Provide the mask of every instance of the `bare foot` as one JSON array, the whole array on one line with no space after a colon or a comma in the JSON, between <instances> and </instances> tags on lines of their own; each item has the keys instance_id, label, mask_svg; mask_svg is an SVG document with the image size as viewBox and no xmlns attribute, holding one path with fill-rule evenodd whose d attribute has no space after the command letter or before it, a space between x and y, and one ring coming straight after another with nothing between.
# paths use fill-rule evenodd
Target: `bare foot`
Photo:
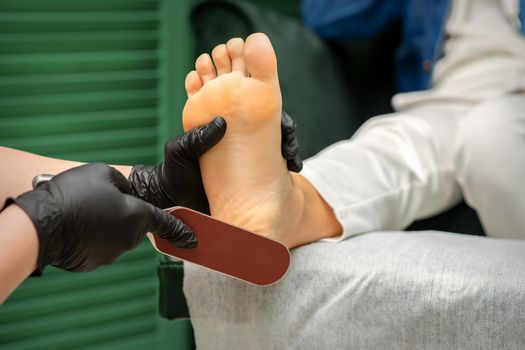
<instances>
[{"instance_id":1,"label":"bare foot","mask_svg":"<svg viewBox=\"0 0 525 350\"><path fill-rule=\"evenodd\" d=\"M226 134L222 141L200 159L201 172L212 216L262 235L271 237L290 247L297 244L283 234L284 220L284 207L288 204L293 190L292 178L287 169L286 163L281 154L281 134L280 129L281 97L277 73L277 63L275 54L268 37L260 32L249 36L244 43L240 38L232 39L226 44L217 46L212 53L213 60L206 54L200 56L196 62L196 70L189 73L186 79L186 88L188 97L183 114L183 125L186 130L205 124L218 115L224 117L229 125Z\"/></svg>"}]
</instances>

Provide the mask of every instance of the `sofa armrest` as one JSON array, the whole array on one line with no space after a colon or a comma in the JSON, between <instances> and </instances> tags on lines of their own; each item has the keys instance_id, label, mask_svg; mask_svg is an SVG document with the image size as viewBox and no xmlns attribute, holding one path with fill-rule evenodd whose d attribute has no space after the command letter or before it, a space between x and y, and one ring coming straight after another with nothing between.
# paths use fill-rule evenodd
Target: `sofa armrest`
<instances>
[{"instance_id":1,"label":"sofa armrest","mask_svg":"<svg viewBox=\"0 0 525 350\"><path fill-rule=\"evenodd\" d=\"M283 280L269 287L259 287L216 274L194 265L186 264L184 287L199 349L232 349L236 348L265 349L515 349L525 349L525 241L499 240L482 237L428 231L424 232L381 232L360 235L339 243L315 243L293 250L291 268Z\"/></svg>"}]
</instances>

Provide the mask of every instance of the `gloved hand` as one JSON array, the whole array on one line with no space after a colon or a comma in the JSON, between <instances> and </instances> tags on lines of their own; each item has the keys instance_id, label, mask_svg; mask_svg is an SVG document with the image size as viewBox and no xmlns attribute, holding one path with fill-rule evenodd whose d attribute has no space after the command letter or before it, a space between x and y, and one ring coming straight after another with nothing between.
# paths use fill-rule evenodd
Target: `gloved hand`
<instances>
[{"instance_id":1,"label":"gloved hand","mask_svg":"<svg viewBox=\"0 0 525 350\"><path fill-rule=\"evenodd\" d=\"M282 111L281 118L281 132L282 138L281 145L281 149L283 157L287 160L287 164L288 170L294 172L298 173L302 170L303 164L300 156L299 155L299 144L295 132L297 125L295 122L286 112Z\"/></svg>"},{"instance_id":2,"label":"gloved hand","mask_svg":"<svg viewBox=\"0 0 525 350\"><path fill-rule=\"evenodd\" d=\"M137 165L133 167L128 179L131 185L133 195L150 203L160 208L168 208L174 206L184 206L205 213L209 214L209 206L202 182L198 158L218 143L226 133L226 123L223 118L217 117L207 125L191 130L180 136L169 140L165 146L164 162L157 166ZM287 162L288 167L290 171L299 172L302 168L302 161L298 154L298 143L295 133L296 125L292 118L283 112L281 118L282 144L282 153Z\"/></svg>"},{"instance_id":3,"label":"gloved hand","mask_svg":"<svg viewBox=\"0 0 525 350\"><path fill-rule=\"evenodd\" d=\"M123 253L136 247L142 240L147 232L153 232L181 247L193 247L196 243L195 235L189 228L175 218L150 204L131 196L129 184L124 176L115 169L101 163L93 163L68 170L39 185L33 190L25 193L15 199L7 200L15 203L25 211L32 221L37 231L39 243L38 269L40 273L47 264L71 271L88 271L112 262Z\"/></svg>"}]
</instances>

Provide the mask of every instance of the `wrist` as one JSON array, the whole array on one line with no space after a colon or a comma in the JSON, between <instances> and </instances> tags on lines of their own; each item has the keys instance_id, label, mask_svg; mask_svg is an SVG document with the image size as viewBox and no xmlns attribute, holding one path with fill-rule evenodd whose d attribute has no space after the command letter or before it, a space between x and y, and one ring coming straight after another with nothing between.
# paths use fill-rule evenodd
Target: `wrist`
<instances>
[{"instance_id":1,"label":"wrist","mask_svg":"<svg viewBox=\"0 0 525 350\"><path fill-rule=\"evenodd\" d=\"M154 174L154 166L148 166L140 164L132 166L131 170L127 179L130 185L131 194L135 197L145 201L149 202L148 197L151 178Z\"/></svg>"},{"instance_id":2,"label":"wrist","mask_svg":"<svg viewBox=\"0 0 525 350\"><path fill-rule=\"evenodd\" d=\"M12 204L3 209L0 213L0 245L0 255L2 262L0 265L0 305L14 289L35 270L38 253L39 243L35 228L30 219L21 208L16 205Z\"/></svg>"},{"instance_id":3,"label":"wrist","mask_svg":"<svg viewBox=\"0 0 525 350\"><path fill-rule=\"evenodd\" d=\"M114 168L118 171L126 178L128 178L130 175L132 168L132 166L122 165L112 165L110 166Z\"/></svg>"},{"instance_id":4,"label":"wrist","mask_svg":"<svg viewBox=\"0 0 525 350\"><path fill-rule=\"evenodd\" d=\"M139 164L132 167L128 179L129 185L130 183L131 194L135 197L145 201L159 208L168 208L174 206L174 201L165 193L169 193L162 187L162 164L157 166L148 166Z\"/></svg>"},{"instance_id":5,"label":"wrist","mask_svg":"<svg viewBox=\"0 0 525 350\"><path fill-rule=\"evenodd\" d=\"M55 200L51 194L42 187L49 186L45 184L34 190L24 193L15 199L11 198L6 201L16 204L20 209L24 211L31 221L36 231L39 243L36 274L41 274L45 266L49 264L53 260L48 251L52 239L62 231L63 222L61 213L57 205ZM58 252L52 252L55 254Z\"/></svg>"}]
</instances>

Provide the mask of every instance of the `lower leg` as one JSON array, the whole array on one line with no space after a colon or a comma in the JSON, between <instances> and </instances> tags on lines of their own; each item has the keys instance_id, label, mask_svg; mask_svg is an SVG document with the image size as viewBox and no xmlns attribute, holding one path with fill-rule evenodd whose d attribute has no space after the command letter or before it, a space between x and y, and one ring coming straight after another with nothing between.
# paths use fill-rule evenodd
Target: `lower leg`
<instances>
[{"instance_id":1,"label":"lower leg","mask_svg":"<svg viewBox=\"0 0 525 350\"><path fill-rule=\"evenodd\" d=\"M424 119L422 111L413 111L376 117L368 122L349 140L336 143L305 162L302 174L308 179L334 210L344 229L344 237L376 230L395 230L404 229L415 220L436 214L456 204L461 198L460 192L454 177L452 158L445 140L439 136L426 114ZM440 122L450 116L442 113Z\"/></svg>"}]
</instances>

